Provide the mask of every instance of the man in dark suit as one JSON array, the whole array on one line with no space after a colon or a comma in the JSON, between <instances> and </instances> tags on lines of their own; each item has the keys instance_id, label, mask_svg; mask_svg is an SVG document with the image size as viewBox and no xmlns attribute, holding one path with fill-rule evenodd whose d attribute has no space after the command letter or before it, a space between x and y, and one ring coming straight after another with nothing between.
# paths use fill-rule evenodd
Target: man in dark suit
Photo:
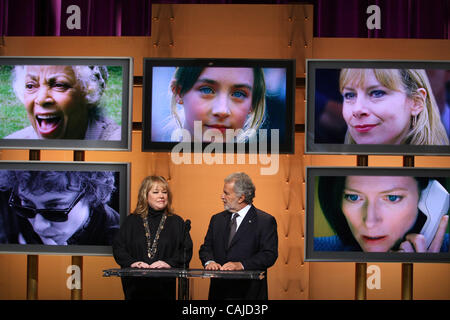
<instances>
[{"instance_id":1,"label":"man in dark suit","mask_svg":"<svg viewBox=\"0 0 450 320\"><path fill-rule=\"evenodd\" d=\"M278 247L277 224L274 217L256 208L252 204L255 193L255 187L247 174L238 172L230 175L225 179L223 193L221 197L224 204L225 211L215 214L211 219L207 233L199 252L200 259L207 270L265 270L274 264L278 256ZM212 278L210 283L209 300L239 299L268 299L267 276L262 280L236 280Z\"/></svg>"}]
</instances>

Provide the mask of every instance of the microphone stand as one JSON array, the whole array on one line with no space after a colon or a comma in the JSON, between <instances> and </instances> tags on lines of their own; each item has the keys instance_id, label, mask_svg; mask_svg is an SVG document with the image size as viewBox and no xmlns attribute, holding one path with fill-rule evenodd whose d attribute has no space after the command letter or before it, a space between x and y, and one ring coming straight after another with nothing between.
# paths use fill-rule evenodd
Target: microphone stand
<instances>
[{"instance_id":1,"label":"microphone stand","mask_svg":"<svg viewBox=\"0 0 450 320\"><path fill-rule=\"evenodd\" d=\"M188 268L187 261L187 250L185 240L191 228L191 222L188 218L185 222L184 229L184 235L183 240L184 238L183 249L183 270L182 275L179 279L178 286L178 299L181 300L188 300L189 298L189 280L187 276L187 266Z\"/></svg>"}]
</instances>

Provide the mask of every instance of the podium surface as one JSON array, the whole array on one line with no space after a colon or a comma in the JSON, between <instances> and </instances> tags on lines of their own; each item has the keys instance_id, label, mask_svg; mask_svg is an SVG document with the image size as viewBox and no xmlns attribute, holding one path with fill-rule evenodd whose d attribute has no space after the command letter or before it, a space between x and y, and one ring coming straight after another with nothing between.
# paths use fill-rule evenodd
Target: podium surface
<instances>
[{"instance_id":1,"label":"podium surface","mask_svg":"<svg viewBox=\"0 0 450 320\"><path fill-rule=\"evenodd\" d=\"M128 268L115 268L103 270L103 277L109 277L113 276L122 277L152 277L157 278L161 277L178 278L178 300L187 300L189 296L189 285L188 278L210 278L233 279L263 280L265 276L265 271L257 270L250 270L228 271L216 270L194 269L171 268L163 269L150 269Z\"/></svg>"}]
</instances>

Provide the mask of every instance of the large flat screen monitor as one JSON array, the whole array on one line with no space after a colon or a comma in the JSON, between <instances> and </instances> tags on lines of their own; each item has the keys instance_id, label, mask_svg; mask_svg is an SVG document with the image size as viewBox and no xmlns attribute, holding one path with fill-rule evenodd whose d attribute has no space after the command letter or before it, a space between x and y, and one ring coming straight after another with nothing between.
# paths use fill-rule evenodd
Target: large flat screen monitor
<instances>
[{"instance_id":1,"label":"large flat screen monitor","mask_svg":"<svg viewBox=\"0 0 450 320\"><path fill-rule=\"evenodd\" d=\"M241 59L168 59L146 58L144 62L143 117L143 151L171 151L176 145L181 150L187 152L202 152L205 148L212 149L216 152L252 152L293 153L294 149L295 60Z\"/></svg>"},{"instance_id":2,"label":"large flat screen monitor","mask_svg":"<svg viewBox=\"0 0 450 320\"><path fill-rule=\"evenodd\" d=\"M133 61L132 58L66 57L0 57L0 149L60 149L83 150L130 150Z\"/></svg>"},{"instance_id":3,"label":"large flat screen monitor","mask_svg":"<svg viewBox=\"0 0 450 320\"><path fill-rule=\"evenodd\" d=\"M307 167L306 216L306 232L305 261L387 262L450 262L448 217L449 213L450 168L379 168L369 167L361 168L339 167Z\"/></svg>"},{"instance_id":4,"label":"large flat screen monitor","mask_svg":"<svg viewBox=\"0 0 450 320\"><path fill-rule=\"evenodd\" d=\"M383 154L424 155L450 155L449 141L450 133L450 61L399 61L371 60L307 60L306 153L329 154Z\"/></svg>"},{"instance_id":5,"label":"large flat screen monitor","mask_svg":"<svg viewBox=\"0 0 450 320\"><path fill-rule=\"evenodd\" d=\"M129 163L48 162L35 161L21 162L8 162L0 161L0 253L54 254L73 255L111 255L112 241L129 209Z\"/></svg>"}]
</instances>

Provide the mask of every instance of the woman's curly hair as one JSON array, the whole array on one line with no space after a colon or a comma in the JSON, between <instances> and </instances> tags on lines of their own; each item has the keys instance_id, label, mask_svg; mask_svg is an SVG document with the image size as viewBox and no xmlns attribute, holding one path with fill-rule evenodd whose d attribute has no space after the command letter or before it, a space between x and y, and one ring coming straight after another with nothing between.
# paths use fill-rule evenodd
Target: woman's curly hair
<instances>
[{"instance_id":1,"label":"woman's curly hair","mask_svg":"<svg viewBox=\"0 0 450 320\"><path fill-rule=\"evenodd\" d=\"M78 65L74 66L70 66L72 69L79 85L84 94L87 105L91 107L95 107L99 105L104 91L105 91L109 74L106 66L99 66ZM12 75L12 87L18 99L23 103L24 101L25 80L26 74L26 65L18 65L14 67Z\"/></svg>"}]
</instances>

